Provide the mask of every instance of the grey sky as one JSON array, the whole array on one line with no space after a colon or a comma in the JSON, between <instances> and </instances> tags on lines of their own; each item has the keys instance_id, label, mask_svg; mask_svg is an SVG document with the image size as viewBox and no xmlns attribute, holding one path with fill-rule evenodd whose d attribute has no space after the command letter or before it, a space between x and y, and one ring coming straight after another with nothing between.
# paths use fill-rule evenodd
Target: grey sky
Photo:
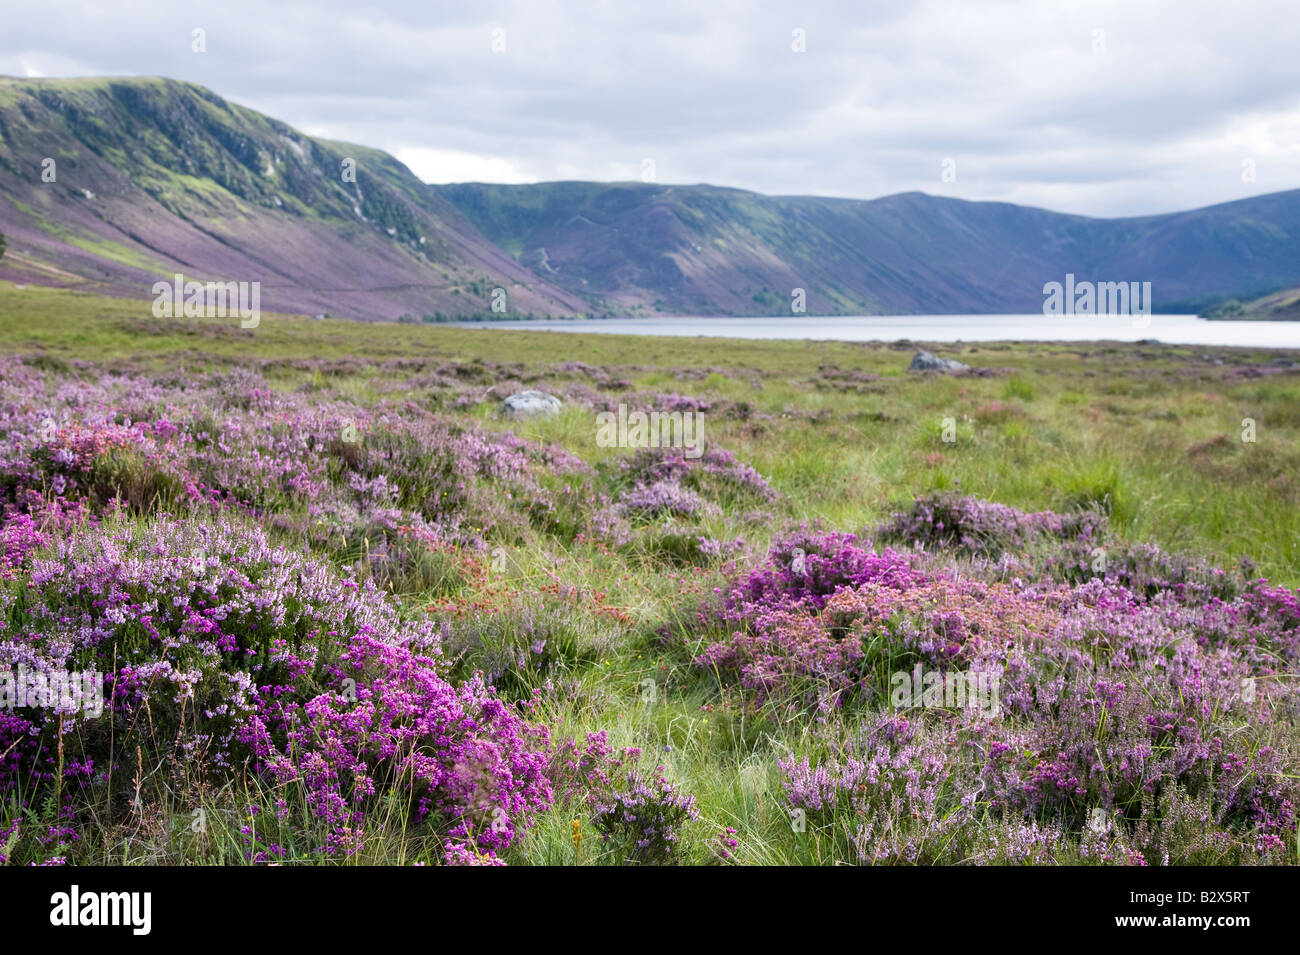
<instances>
[{"instance_id":1,"label":"grey sky","mask_svg":"<svg viewBox=\"0 0 1300 955\"><path fill-rule=\"evenodd\" d=\"M873 197L912 189L967 198L1004 200L1093 215L1152 214L1300 186L1300 15L1295 0L1165 0L998 2L971 0L754 3L737 0L664 0L605 2L486 2L288 3L62 0L55 4L8 4L0 37L0 73L15 75L163 75L199 82L228 98L276 116L310 134L363 143L392 152L429 182L640 179L647 158L659 182L708 182L774 193ZM191 52L194 28L206 30L206 53ZM795 30L805 31L806 52L793 51ZM953 159L956 181L943 181L944 159ZM1242 175L1249 159L1255 181Z\"/></svg>"}]
</instances>

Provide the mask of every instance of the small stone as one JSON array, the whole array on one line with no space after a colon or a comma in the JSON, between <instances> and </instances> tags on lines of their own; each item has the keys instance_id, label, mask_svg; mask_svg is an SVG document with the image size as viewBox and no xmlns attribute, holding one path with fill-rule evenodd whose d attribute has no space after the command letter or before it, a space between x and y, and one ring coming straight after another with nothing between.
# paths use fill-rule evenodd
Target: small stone
<instances>
[{"instance_id":1,"label":"small stone","mask_svg":"<svg viewBox=\"0 0 1300 955\"><path fill-rule=\"evenodd\" d=\"M511 395L504 399L501 405L501 412L506 415L519 417L528 416L549 415L557 413L561 410L562 403L557 397L535 390L526 390Z\"/></svg>"},{"instance_id":2,"label":"small stone","mask_svg":"<svg viewBox=\"0 0 1300 955\"><path fill-rule=\"evenodd\" d=\"M952 372L969 370L969 366L957 360L941 358L921 349L915 354L908 368L909 372L922 372L931 371Z\"/></svg>"}]
</instances>

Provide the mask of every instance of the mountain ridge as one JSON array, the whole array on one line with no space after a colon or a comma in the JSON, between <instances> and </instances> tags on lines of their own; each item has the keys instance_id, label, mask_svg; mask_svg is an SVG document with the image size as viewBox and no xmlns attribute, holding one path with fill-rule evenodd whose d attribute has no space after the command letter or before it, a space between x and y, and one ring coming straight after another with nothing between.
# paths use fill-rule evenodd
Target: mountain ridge
<instances>
[{"instance_id":1,"label":"mountain ridge","mask_svg":"<svg viewBox=\"0 0 1300 955\"><path fill-rule=\"evenodd\" d=\"M1039 311L1043 285L1071 273L1097 281L1152 280L1158 311L1193 311L1218 300L1255 297L1296 283L1299 276L1300 190L1242 199L1186 212L1102 219L1006 203L951 199L911 191L868 200L822 197L774 197L725 187L626 183L600 184L569 182L526 185L462 184L432 187L458 206L482 233L536 271L544 249L548 279L577 292L602 295L616 308L708 314L719 311L789 314L792 289L805 288L809 314ZM710 254L713 246L726 249L726 256Z\"/></svg>"},{"instance_id":2,"label":"mountain ridge","mask_svg":"<svg viewBox=\"0 0 1300 955\"><path fill-rule=\"evenodd\" d=\"M1155 311L1201 311L1231 300L1252 301L1300 284L1300 189L1234 200L1182 212L1102 219L997 201L954 199L912 190L871 199L763 194L728 186L568 180L524 185L423 183L395 157L371 147L307 136L282 121L234 103L197 84L163 78L0 79L0 229L10 238L0 277L145 298L154 280L179 272L196 278L260 280L266 309L371 319L490 315L494 289L505 289L508 314L565 316L613 314L790 315L799 292L807 314L1038 312L1045 284L1072 274L1085 281L1152 281ZM43 163L56 162L55 182L42 182ZM339 171L346 160L356 163L353 182Z\"/></svg>"}]
</instances>

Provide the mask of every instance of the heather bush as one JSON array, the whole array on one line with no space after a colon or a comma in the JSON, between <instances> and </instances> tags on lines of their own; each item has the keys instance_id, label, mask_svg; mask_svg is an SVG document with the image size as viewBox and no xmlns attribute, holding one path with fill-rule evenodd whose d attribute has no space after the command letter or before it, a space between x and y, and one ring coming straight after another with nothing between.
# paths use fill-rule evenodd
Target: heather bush
<instances>
[{"instance_id":1,"label":"heather bush","mask_svg":"<svg viewBox=\"0 0 1300 955\"><path fill-rule=\"evenodd\" d=\"M680 448L642 448L627 457L619 458L610 470L620 509L626 514L643 518L670 515L685 518L717 516L723 510L741 509L774 502L777 498L776 492L754 468L737 460L731 452L717 447L708 447L697 457L690 457Z\"/></svg>"},{"instance_id":2,"label":"heather bush","mask_svg":"<svg viewBox=\"0 0 1300 955\"><path fill-rule=\"evenodd\" d=\"M635 768L628 770L618 787L598 797L591 805L593 825L618 858L628 863L649 864L665 864L673 861L676 855L682 827L698 817L692 796L681 793L676 785L666 779L662 765L651 769Z\"/></svg>"},{"instance_id":3,"label":"heather bush","mask_svg":"<svg viewBox=\"0 0 1300 955\"><path fill-rule=\"evenodd\" d=\"M996 557L1008 550L1022 550L1036 541L1047 539L1085 544L1099 537L1105 530L1105 517L1096 511L1084 510L1063 515L1047 511L1030 514L1001 504L951 492L937 492L916 498L908 510L899 512L877 529L875 535L881 541L902 543L925 549L953 550L967 554Z\"/></svg>"},{"instance_id":4,"label":"heather bush","mask_svg":"<svg viewBox=\"0 0 1300 955\"><path fill-rule=\"evenodd\" d=\"M661 480L649 486L637 486L624 496L619 506L625 514L643 518L666 516L687 518L716 516L721 512L716 505L703 499L698 493L671 480Z\"/></svg>"},{"instance_id":5,"label":"heather bush","mask_svg":"<svg viewBox=\"0 0 1300 955\"><path fill-rule=\"evenodd\" d=\"M842 855L869 864L927 864L958 859L977 864L1254 864L1284 861L1287 847L1278 834L1256 820L1239 818L1229 805L1217 806L1218 792L1191 796L1184 783L1172 780L1155 781L1137 806L1123 808L1096 799L1082 818L1038 808L1028 811L1014 796L1026 780L1008 781L997 768L998 758L1031 739L998 724L965 725L954 714L881 715L864 734L828 737L825 755L818 759L791 757L781 760L787 802L810 833L832 840ZM1239 775L1226 783L1224 791L1242 780Z\"/></svg>"},{"instance_id":6,"label":"heather bush","mask_svg":"<svg viewBox=\"0 0 1300 955\"><path fill-rule=\"evenodd\" d=\"M4 583L0 632L0 667L103 673L105 706L102 717L74 709L19 709L0 717L0 792L22 786L60 794L76 812L104 806L115 812L131 800L160 797L180 779L218 777L248 768L295 797L289 805L304 808L310 825L330 830L317 852L354 853L363 835L366 812L390 788L408 792L413 820L492 852L506 847L548 802L545 731L529 725L476 678L454 687L443 675L440 629L430 620L410 621L370 583L357 584L324 564L273 544L262 529L227 520L210 523L161 519L143 524L110 524L54 541L32 556L25 580Z\"/></svg>"},{"instance_id":7,"label":"heather bush","mask_svg":"<svg viewBox=\"0 0 1300 955\"><path fill-rule=\"evenodd\" d=\"M698 665L765 704L770 719L813 706L823 723L845 709L882 714L874 734L846 749L831 749L818 766L806 759L783 763L792 807L825 815L826 825L847 827L846 844L864 861L936 861L929 851L952 852L957 841L984 861L1160 861L1150 835L1153 812L1175 792L1211 807L1221 856L1260 861L1275 859L1298 821L1300 749L1294 742L1300 695L1289 677L1300 637L1300 607L1294 592L1258 581L1225 587L1226 576L1200 570L1154 589L1129 589L1132 564L1120 560L1106 573L1071 584L1042 575L1023 580L1000 557L921 571L896 554L872 554L847 534L802 532L775 545L766 563L740 577L697 615ZM891 676L917 667L936 672L996 675L995 706L983 713L939 704L897 703L890 694ZM1117 821L1108 841L1094 834L1054 856L1046 831L1081 834L1098 811ZM1003 842L986 845L970 833L972 807L953 795L973 793ZM893 819L922 821L926 828L881 832L880 823ZM1025 527L1022 515L999 513L1008 527ZM1034 522L1057 535L1057 520L1039 515ZM1209 853L1180 844L1179 852Z\"/></svg>"},{"instance_id":8,"label":"heather bush","mask_svg":"<svg viewBox=\"0 0 1300 955\"><path fill-rule=\"evenodd\" d=\"M816 531L804 526L776 541L760 567L738 579L723 595L723 619L734 621L750 617L757 611L774 607L819 609L838 590L871 582L900 585L914 577L909 559L888 550L879 555L853 534Z\"/></svg>"},{"instance_id":9,"label":"heather bush","mask_svg":"<svg viewBox=\"0 0 1300 955\"><path fill-rule=\"evenodd\" d=\"M568 808L585 805L594 827L615 860L622 864L666 864L675 860L684 826L698 818L694 797L680 792L664 775L664 767L645 768L642 751L632 746L618 751L609 746L605 732L589 733L583 743L570 739L562 741L553 752L550 774L558 803Z\"/></svg>"},{"instance_id":10,"label":"heather bush","mask_svg":"<svg viewBox=\"0 0 1300 955\"><path fill-rule=\"evenodd\" d=\"M764 700L773 694L817 702L823 709L842 692L855 690L864 673L868 651L859 639L844 639L844 622L821 617L820 611L839 593L867 583L896 588L920 577L905 557L886 551L882 556L861 545L856 535L815 531L803 526L774 543L763 563L716 592L713 600L698 609L693 626L699 633L695 664L718 673L725 681L735 680Z\"/></svg>"},{"instance_id":11,"label":"heather bush","mask_svg":"<svg viewBox=\"0 0 1300 955\"><path fill-rule=\"evenodd\" d=\"M14 579L23 567L29 554L47 542L47 536L40 531L31 515L24 513L19 513L11 516L0 525L0 579Z\"/></svg>"},{"instance_id":12,"label":"heather bush","mask_svg":"<svg viewBox=\"0 0 1300 955\"><path fill-rule=\"evenodd\" d=\"M815 768L808 759L781 759L786 797L791 808L805 814L802 821L806 827L829 826L832 838L844 845L845 854L863 863L929 864L953 852L960 858L972 840L977 811L974 794L962 795L942 738L920 734L903 717L886 717L877 722L864 737L850 742Z\"/></svg>"}]
</instances>

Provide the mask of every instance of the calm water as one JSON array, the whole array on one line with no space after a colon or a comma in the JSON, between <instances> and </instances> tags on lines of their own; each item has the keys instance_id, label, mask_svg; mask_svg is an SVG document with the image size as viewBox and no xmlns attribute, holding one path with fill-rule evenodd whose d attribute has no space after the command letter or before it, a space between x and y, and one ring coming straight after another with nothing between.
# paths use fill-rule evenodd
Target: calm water
<instances>
[{"instance_id":1,"label":"calm water","mask_svg":"<svg viewBox=\"0 0 1300 955\"><path fill-rule=\"evenodd\" d=\"M1173 344L1231 345L1280 348L1300 348L1300 322L1241 322L1209 321L1190 315L1153 315L1143 319L1130 316L1084 316L1048 317L1041 314L1022 315L855 316L786 318L782 317L732 318L700 317L647 318L571 321L508 321L488 323L463 323L465 327L527 329L565 332L718 337L761 339L800 339L854 341L893 341L904 338L930 342L1019 340L1024 341L1133 341L1151 339ZM1134 321L1150 322L1146 327L1134 327Z\"/></svg>"}]
</instances>

